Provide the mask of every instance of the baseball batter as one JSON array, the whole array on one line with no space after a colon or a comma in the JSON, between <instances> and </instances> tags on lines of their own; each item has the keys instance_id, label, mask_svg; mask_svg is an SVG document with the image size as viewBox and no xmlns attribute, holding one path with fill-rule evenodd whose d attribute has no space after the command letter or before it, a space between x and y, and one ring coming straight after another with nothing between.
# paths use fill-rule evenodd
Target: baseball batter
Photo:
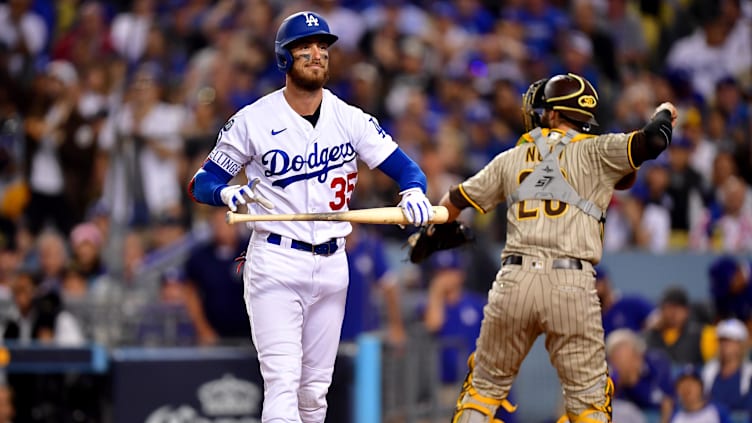
<instances>
[{"instance_id":1,"label":"baseball batter","mask_svg":"<svg viewBox=\"0 0 752 423\"><path fill-rule=\"evenodd\" d=\"M607 375L600 307L594 285L594 266L601 258L605 213L617 182L637 169L644 161L655 158L670 143L677 112L669 102L659 106L652 119L642 130L627 134L588 135L589 126L596 125L597 93L588 81L577 74L555 76L532 84L523 98L528 132L521 137L518 146L499 155L476 174L449 191L440 202L450 210L450 220L454 220L463 208L472 207L482 213L491 210L500 202L508 201L508 235L502 258L502 266L491 289L475 353L468 360L470 369L457 403L453 423L500 422L493 417L500 406L511 412L515 408L506 399L522 361L538 336L545 333L545 344L563 387L567 418L573 423L610 422L613 385Z\"/></svg>"},{"instance_id":2,"label":"baseball batter","mask_svg":"<svg viewBox=\"0 0 752 423\"><path fill-rule=\"evenodd\" d=\"M402 198L399 204L409 221L417 226L425 225L432 216L431 205L425 195L426 182L424 173L397 145L372 116L345 103L323 87L328 78L329 46L337 40L322 17L313 12L300 12L287 17L280 26L276 35L275 50L278 68L285 73L285 87L266 96L238 111L221 130L215 148L191 181L190 190L196 201L213 205L225 205L234 211L243 204L254 214L346 211L358 177L356 158L386 174L400 185ZM348 222L299 222L257 222L253 224L244 267L244 297L264 382L263 422L292 422L323 423L327 408L326 396L331 380L339 340L348 282L348 267L343 238L352 230ZM226 185L243 168L250 185Z\"/></svg>"}]
</instances>

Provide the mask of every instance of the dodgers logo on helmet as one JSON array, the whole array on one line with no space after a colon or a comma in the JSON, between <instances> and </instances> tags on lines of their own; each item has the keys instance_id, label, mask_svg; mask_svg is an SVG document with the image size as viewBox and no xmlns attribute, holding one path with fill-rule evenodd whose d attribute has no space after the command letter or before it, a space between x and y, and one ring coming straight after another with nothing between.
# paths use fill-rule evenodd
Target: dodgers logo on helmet
<instances>
[{"instance_id":1,"label":"dodgers logo on helmet","mask_svg":"<svg viewBox=\"0 0 752 423\"><path fill-rule=\"evenodd\" d=\"M283 72L288 72L292 66L293 58L289 48L290 44L300 39L312 36L320 36L330 45L337 41L338 37L330 32L329 26L325 19L317 13L309 11L302 11L289 16L283 21L278 30L275 41L275 52L278 69Z\"/></svg>"}]
</instances>

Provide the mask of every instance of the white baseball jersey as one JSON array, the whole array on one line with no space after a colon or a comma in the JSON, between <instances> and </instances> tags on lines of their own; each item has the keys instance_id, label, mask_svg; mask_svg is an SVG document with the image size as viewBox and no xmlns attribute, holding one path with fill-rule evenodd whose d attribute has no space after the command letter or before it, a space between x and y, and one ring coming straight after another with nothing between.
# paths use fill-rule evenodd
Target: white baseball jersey
<instances>
[{"instance_id":1,"label":"white baseball jersey","mask_svg":"<svg viewBox=\"0 0 752 423\"><path fill-rule=\"evenodd\" d=\"M397 144L379 125L375 118L341 100L328 90L324 89L319 119L315 127L290 107L283 95L282 88L241 109L231 118L220 132L217 143L208 158L234 176L244 167L248 181L258 177L262 181L257 187L258 193L273 202L275 207L271 212L256 204L250 204L250 212L254 214L315 213L348 210L349 200L357 180L357 157L370 168L378 166L397 148ZM349 222L316 221L312 222L295 221L291 222L256 222L249 225L258 234L273 232L291 238L315 244L346 236L352 230Z\"/></svg>"}]
</instances>

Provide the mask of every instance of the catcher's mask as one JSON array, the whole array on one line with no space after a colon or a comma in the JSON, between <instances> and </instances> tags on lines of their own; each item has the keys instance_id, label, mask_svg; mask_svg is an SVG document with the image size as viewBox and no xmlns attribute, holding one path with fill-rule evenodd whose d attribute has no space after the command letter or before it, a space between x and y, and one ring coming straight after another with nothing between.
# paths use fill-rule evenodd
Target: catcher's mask
<instances>
[{"instance_id":1,"label":"catcher's mask","mask_svg":"<svg viewBox=\"0 0 752 423\"><path fill-rule=\"evenodd\" d=\"M595 116L598 104L598 94L589 81L578 75L570 73L566 75L557 75L547 79L541 79L531 84L523 96L523 115L526 132L542 125L542 110L553 110L557 111L568 121L584 132L589 132L592 126L598 126Z\"/></svg>"},{"instance_id":2,"label":"catcher's mask","mask_svg":"<svg viewBox=\"0 0 752 423\"><path fill-rule=\"evenodd\" d=\"M308 11L304 11L290 15L282 22L277 32L275 43L275 51L277 66L280 71L287 73L292 68L293 58L289 48L291 44L301 39L313 36L319 36L330 45L337 41L338 37L330 32L329 26L325 19L320 15L316 13Z\"/></svg>"}]
</instances>

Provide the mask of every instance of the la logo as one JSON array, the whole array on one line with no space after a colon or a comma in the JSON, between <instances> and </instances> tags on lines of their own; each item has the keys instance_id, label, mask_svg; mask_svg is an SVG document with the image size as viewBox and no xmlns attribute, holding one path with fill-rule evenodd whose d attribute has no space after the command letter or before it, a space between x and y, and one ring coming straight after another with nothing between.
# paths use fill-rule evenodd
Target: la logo
<instances>
[{"instance_id":1,"label":"la logo","mask_svg":"<svg viewBox=\"0 0 752 423\"><path fill-rule=\"evenodd\" d=\"M318 20L314 15L310 14L306 14L306 22L307 26L311 27L312 26L319 26L319 24Z\"/></svg>"}]
</instances>

